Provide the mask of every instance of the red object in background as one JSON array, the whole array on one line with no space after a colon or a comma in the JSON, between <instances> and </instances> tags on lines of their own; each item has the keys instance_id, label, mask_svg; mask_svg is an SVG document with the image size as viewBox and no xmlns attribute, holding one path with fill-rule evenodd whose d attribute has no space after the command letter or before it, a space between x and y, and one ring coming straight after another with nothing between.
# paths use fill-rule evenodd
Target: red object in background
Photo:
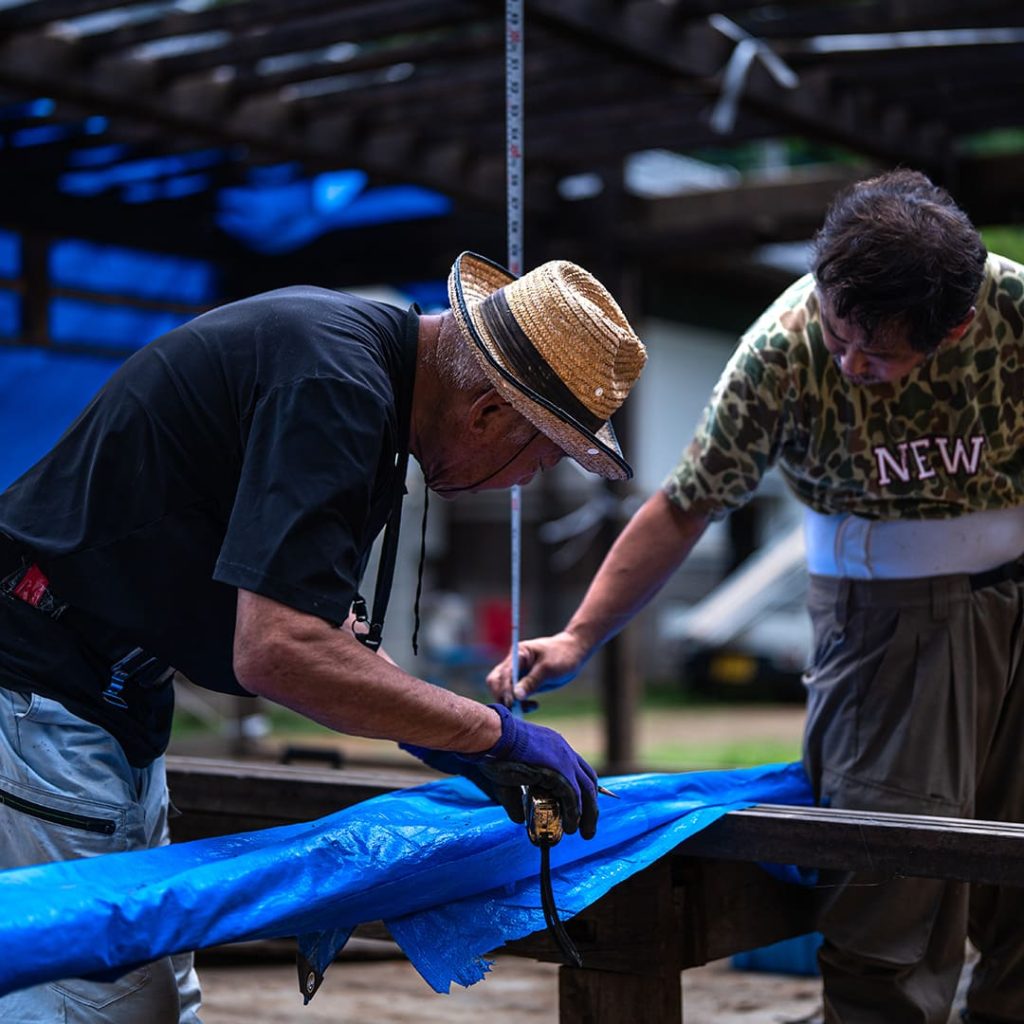
<instances>
[{"instance_id":1,"label":"red object in background","mask_svg":"<svg viewBox=\"0 0 1024 1024\"><path fill-rule=\"evenodd\" d=\"M480 643L497 656L503 657L510 652L512 636L512 611L510 599L504 597L483 599L477 606L477 631Z\"/></svg>"}]
</instances>

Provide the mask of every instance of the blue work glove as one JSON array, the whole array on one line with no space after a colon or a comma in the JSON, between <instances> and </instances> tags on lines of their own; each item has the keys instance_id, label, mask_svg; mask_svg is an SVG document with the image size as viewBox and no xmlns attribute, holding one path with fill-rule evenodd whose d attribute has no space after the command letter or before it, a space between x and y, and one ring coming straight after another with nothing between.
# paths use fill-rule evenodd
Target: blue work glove
<instances>
[{"instance_id":1,"label":"blue work glove","mask_svg":"<svg viewBox=\"0 0 1024 1024\"><path fill-rule=\"evenodd\" d=\"M564 831L569 834L579 831L584 840L592 838L596 832L598 816L596 774L589 764L574 751L560 734L543 726L531 724L515 717L502 704L490 704L501 719L502 733L496 744L488 750L471 754L439 751L399 744L432 767L445 772L464 775L493 800L501 804L514 822L523 824L526 816L521 786L536 787L553 796L558 801Z\"/></svg>"},{"instance_id":2,"label":"blue work glove","mask_svg":"<svg viewBox=\"0 0 1024 1024\"><path fill-rule=\"evenodd\" d=\"M417 758L430 767L445 774L462 775L475 785L491 801L500 804L514 821L523 822L523 799L521 787L517 785L500 785L485 776L478 765L462 758L463 756L451 751L445 751L422 747L411 744L400 743L399 747Z\"/></svg>"},{"instance_id":3,"label":"blue work glove","mask_svg":"<svg viewBox=\"0 0 1024 1024\"><path fill-rule=\"evenodd\" d=\"M502 735L491 749L480 753L458 755L476 764L488 779L502 787L523 786L538 788L553 796L559 804L564 832L571 834L579 830L584 839L592 838L596 831L598 815L596 774L589 764L572 749L564 738L554 730L516 718L504 705L496 703L489 705L501 717ZM512 820L521 823L525 820L525 810L521 803L517 815L505 804Z\"/></svg>"}]
</instances>

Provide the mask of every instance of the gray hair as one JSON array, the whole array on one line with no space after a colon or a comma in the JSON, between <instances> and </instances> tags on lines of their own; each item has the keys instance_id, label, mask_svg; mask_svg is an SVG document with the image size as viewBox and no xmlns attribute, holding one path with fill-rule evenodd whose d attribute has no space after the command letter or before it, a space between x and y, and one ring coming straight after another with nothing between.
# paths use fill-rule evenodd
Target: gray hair
<instances>
[{"instance_id":1,"label":"gray hair","mask_svg":"<svg viewBox=\"0 0 1024 1024\"><path fill-rule=\"evenodd\" d=\"M471 341L465 337L453 315L448 311L443 317L436 345L435 356L438 376L445 385L453 390L473 393L491 386L490 380L485 372L477 355L473 350Z\"/></svg>"},{"instance_id":2,"label":"gray hair","mask_svg":"<svg viewBox=\"0 0 1024 1024\"><path fill-rule=\"evenodd\" d=\"M474 349L473 342L465 336L451 312L446 312L443 317L434 352L436 372L443 385L455 392L460 392L474 397L494 387ZM507 436L511 444L526 444L541 431L520 413L521 422L516 422L510 429Z\"/></svg>"}]
</instances>

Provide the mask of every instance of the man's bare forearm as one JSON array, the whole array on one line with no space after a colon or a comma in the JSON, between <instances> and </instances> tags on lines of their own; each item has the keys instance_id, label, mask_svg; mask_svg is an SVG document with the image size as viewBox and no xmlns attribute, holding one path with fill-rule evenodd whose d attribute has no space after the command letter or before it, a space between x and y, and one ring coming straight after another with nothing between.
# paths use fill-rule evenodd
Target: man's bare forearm
<instances>
[{"instance_id":1,"label":"man's bare forearm","mask_svg":"<svg viewBox=\"0 0 1024 1024\"><path fill-rule=\"evenodd\" d=\"M240 590L235 645L235 672L245 689L294 710L338 732L468 753L489 749L501 735L500 719L492 709L416 678L366 648L346 628L338 629L315 617L307 615L255 594Z\"/></svg>"},{"instance_id":2,"label":"man's bare forearm","mask_svg":"<svg viewBox=\"0 0 1024 1024\"><path fill-rule=\"evenodd\" d=\"M653 494L627 524L609 552L592 582L583 601L566 628L589 654L617 633L644 607L683 562L708 525L707 517L678 509L660 489Z\"/></svg>"}]
</instances>

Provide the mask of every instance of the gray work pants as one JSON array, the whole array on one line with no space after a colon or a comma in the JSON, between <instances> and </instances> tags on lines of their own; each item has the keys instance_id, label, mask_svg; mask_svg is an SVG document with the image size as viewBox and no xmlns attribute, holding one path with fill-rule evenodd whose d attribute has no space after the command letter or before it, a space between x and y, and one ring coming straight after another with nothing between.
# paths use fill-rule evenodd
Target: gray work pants
<instances>
[{"instance_id":1,"label":"gray work pants","mask_svg":"<svg viewBox=\"0 0 1024 1024\"><path fill-rule=\"evenodd\" d=\"M1024 585L1008 581L973 591L966 575L913 580L857 581L812 577L809 602L815 637L815 656L806 677L808 712L804 743L804 763L823 803L842 808L1024 822L1024 621ZM825 940L820 954L827 1024L946 1024L968 935L981 954L967 998L971 1016L986 1022L1024 1022L1024 888L984 886L917 878L886 879L854 874L835 887L821 925Z\"/></svg>"},{"instance_id":2,"label":"gray work pants","mask_svg":"<svg viewBox=\"0 0 1024 1024\"><path fill-rule=\"evenodd\" d=\"M0 688L0 790L13 795L26 810L16 810L0 802L0 869L158 846L168 842L167 815L168 801L162 757L145 769L130 767L118 743L108 732L71 714L57 702L38 696L27 696ZM0 998L0 1022L10 1024L198 1024L199 988L190 953L148 963L109 983L72 978L25 989ZM75 825L76 817L112 821L112 835ZM46 812L60 812L64 823L43 820Z\"/></svg>"}]
</instances>

